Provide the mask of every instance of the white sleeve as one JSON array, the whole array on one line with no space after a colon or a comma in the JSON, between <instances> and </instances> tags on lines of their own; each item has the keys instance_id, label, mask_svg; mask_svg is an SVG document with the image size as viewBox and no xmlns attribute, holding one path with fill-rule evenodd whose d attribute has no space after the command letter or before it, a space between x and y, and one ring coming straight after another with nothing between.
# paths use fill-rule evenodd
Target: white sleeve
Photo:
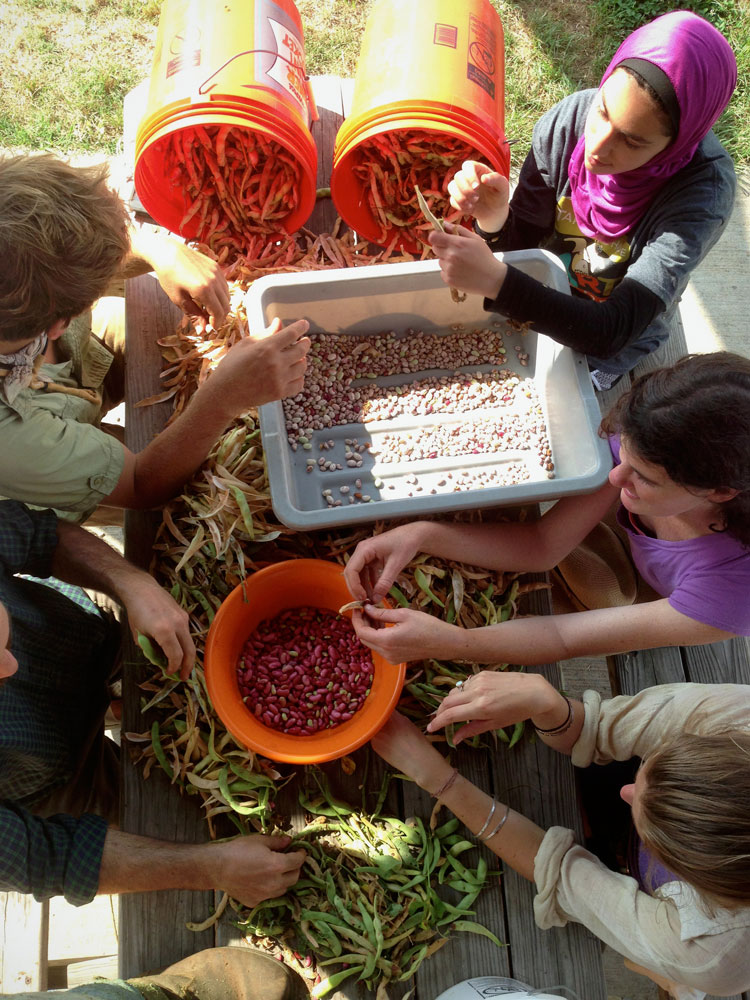
<instances>
[{"instance_id":1,"label":"white sleeve","mask_svg":"<svg viewBox=\"0 0 750 1000\"><path fill-rule=\"evenodd\" d=\"M579 738L571 752L572 763L579 767L629 759L633 756L643 757L664 743L666 738L685 732L700 735L750 728L750 685L675 683L648 688L632 696L618 696L604 701L594 690L584 692L584 724Z\"/></svg>"},{"instance_id":2,"label":"white sleeve","mask_svg":"<svg viewBox=\"0 0 750 1000\"><path fill-rule=\"evenodd\" d=\"M706 918L706 933L692 936L685 933L682 918L700 911L700 903L694 890L682 883L680 887L683 897L679 906L671 899L658 898L641 891L635 879L611 871L585 849L574 843L572 831L553 826L546 834L535 859L535 881L538 893L534 901L535 920L542 929L565 925L570 919L581 923L615 950L635 963L684 986L720 995L742 992L750 986L750 977L746 957L750 942L750 911L743 909L736 926L724 928Z\"/></svg>"}]
</instances>

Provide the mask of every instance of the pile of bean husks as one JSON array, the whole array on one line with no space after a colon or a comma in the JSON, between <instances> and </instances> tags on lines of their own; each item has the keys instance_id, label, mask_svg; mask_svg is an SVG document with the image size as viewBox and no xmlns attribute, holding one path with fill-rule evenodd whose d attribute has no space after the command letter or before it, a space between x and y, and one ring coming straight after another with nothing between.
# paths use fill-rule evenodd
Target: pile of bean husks
<instances>
[{"instance_id":1,"label":"pile of bean husks","mask_svg":"<svg viewBox=\"0 0 750 1000\"><path fill-rule=\"evenodd\" d=\"M172 188L185 192L185 211L177 232L195 234L196 239L205 241L215 253L223 250L232 256L247 252L257 244L263 245L279 229L279 224L297 208L300 185L300 164L283 146L258 131L231 126L197 125L180 129L157 141L156 152L164 160Z\"/></svg>"},{"instance_id":2,"label":"pile of bean husks","mask_svg":"<svg viewBox=\"0 0 750 1000\"><path fill-rule=\"evenodd\" d=\"M432 227L422 214L415 193L418 185L436 217L454 222L461 218L460 213L451 208L448 190L449 181L466 160L486 161L486 157L476 149L459 138L436 130L414 128L378 134L358 143L353 174L360 182L362 193L374 219L380 227L379 241L383 246L395 238L398 246L402 239L409 245L425 244Z\"/></svg>"},{"instance_id":3,"label":"pile of bean husks","mask_svg":"<svg viewBox=\"0 0 750 1000\"><path fill-rule=\"evenodd\" d=\"M206 691L201 659L207 630L221 601L245 576L271 561L310 556L345 563L358 541L372 532L370 526L351 531L296 533L280 524L273 515L256 417L248 413L220 439L183 494L166 505L154 545L154 573L189 614L199 660L187 683L165 675L154 650L144 641L141 646L156 668L143 687L142 709L154 720L148 733L127 733L147 776L156 765L187 794L200 796L211 836L217 836L216 817L225 816L242 832L265 831L288 825L275 806L275 794L287 778L271 763L236 743L215 714ZM318 996L355 973L370 986L412 976L421 960L438 948L449 928L484 931L465 919L487 873L463 868L457 858L469 843L457 837L453 823L432 832L418 820L408 827L395 818L350 812L324 797L302 803L311 823L296 836L310 852L299 884L281 900L269 901L238 917L247 934L270 936L283 951L314 952L318 964L301 960L299 970L317 981ZM236 261L229 272L233 311L221 330L209 331L186 321L163 342L165 391L153 399L173 398L175 415L232 344L248 333L242 298L253 279L272 270L289 271L377 262L389 256L344 239L303 233L267 250L264 258ZM476 570L421 555L405 568L391 594L398 604L419 609L468 628L509 619L519 595L541 585L519 583L515 575ZM472 664L429 661L411 664L399 709L423 725L443 695L476 668ZM465 894L458 905L440 901L434 885L442 879ZM521 736L522 726L498 736L511 745ZM328 979L328 964L347 966ZM340 766L351 769L354 763L345 757ZM322 810L331 822L314 818Z\"/></svg>"}]
</instances>

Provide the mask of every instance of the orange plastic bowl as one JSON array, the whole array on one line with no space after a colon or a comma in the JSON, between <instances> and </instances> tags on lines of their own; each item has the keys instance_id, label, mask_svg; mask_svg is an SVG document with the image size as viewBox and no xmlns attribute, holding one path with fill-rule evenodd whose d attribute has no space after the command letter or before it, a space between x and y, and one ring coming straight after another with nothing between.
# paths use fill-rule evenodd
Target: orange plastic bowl
<instances>
[{"instance_id":1,"label":"orange plastic bowl","mask_svg":"<svg viewBox=\"0 0 750 1000\"><path fill-rule=\"evenodd\" d=\"M299 559L273 564L256 572L228 595L217 612L208 632L204 661L207 688L216 712L233 736L252 750L275 761L308 764L335 759L355 750L372 738L385 723L397 705L405 678L406 663L393 665L372 651L374 670L371 691L361 708L346 722L308 736L289 735L266 726L247 709L242 700L237 679L237 666L244 644L259 623L289 608L309 606L336 611L351 599L340 564L314 559Z\"/></svg>"}]
</instances>

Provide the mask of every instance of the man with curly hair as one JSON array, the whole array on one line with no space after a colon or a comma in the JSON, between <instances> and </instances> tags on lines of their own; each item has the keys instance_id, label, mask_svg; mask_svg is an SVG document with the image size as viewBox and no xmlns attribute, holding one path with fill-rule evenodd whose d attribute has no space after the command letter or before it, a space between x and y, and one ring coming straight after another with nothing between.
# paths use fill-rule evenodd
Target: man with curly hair
<instances>
[{"instance_id":1,"label":"man with curly hair","mask_svg":"<svg viewBox=\"0 0 750 1000\"><path fill-rule=\"evenodd\" d=\"M63 512L72 519L83 520L101 503L129 508L150 508L167 501L194 472L233 419L251 407L298 393L302 388L309 342L305 320L281 329L279 321L234 345L179 418L136 454L100 427L101 417L124 396L124 328L121 298L112 298L113 286L127 277L153 270L166 294L187 313L203 315L214 326L220 325L229 310L229 288L218 264L169 236L132 226L122 200L108 185L106 167L76 167L48 154L0 158L0 400L0 495Z\"/></svg>"}]
</instances>

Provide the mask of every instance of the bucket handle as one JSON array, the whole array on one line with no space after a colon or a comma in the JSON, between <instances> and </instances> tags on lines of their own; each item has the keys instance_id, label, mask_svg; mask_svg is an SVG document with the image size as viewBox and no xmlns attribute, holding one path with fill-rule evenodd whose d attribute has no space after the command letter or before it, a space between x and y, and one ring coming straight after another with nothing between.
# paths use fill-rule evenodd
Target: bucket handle
<instances>
[{"instance_id":1,"label":"bucket handle","mask_svg":"<svg viewBox=\"0 0 750 1000\"><path fill-rule=\"evenodd\" d=\"M267 54L286 62L296 70L301 67L277 51L265 49L254 49L240 52L233 55L206 78L198 87L198 94L202 96L212 89L209 85L216 76L236 59L246 55ZM318 110L313 94L309 76L305 72L302 77L307 95L309 112L312 121L319 120Z\"/></svg>"}]
</instances>

